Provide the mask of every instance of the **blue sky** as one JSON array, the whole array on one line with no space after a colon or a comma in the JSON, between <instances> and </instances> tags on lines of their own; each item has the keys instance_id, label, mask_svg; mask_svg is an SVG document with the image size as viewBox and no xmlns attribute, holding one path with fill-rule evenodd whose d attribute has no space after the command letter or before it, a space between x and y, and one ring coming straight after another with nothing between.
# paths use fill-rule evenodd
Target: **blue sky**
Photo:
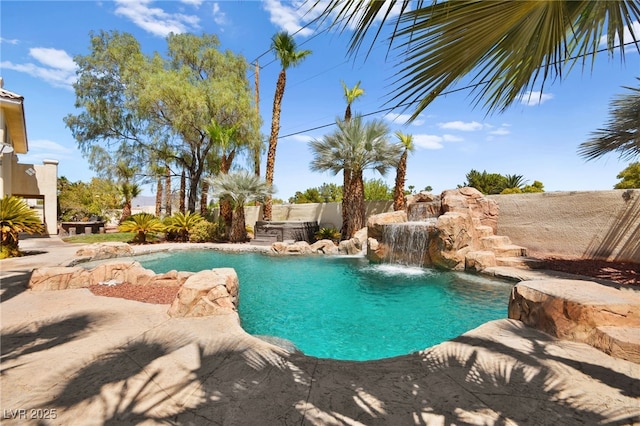
<instances>
[{"instance_id":1,"label":"blue sky","mask_svg":"<svg viewBox=\"0 0 640 426\"><path fill-rule=\"evenodd\" d=\"M71 86L75 78L73 56L88 53L90 31L115 30L134 34L147 54L166 51L165 37L170 32L214 33L220 38L222 48L241 54L250 62L260 57L260 109L263 120L262 134L269 135L273 97L279 66L269 48L271 36L280 29L295 33L298 47L314 51L300 66L289 70L282 110L280 135L292 135L279 140L275 173L276 197L286 199L298 191L330 182L341 183L342 177L309 171L309 164L312 158L307 142L332 131L332 127L310 130L331 123L345 111L341 80L351 87L360 80L366 94L352 105L354 112L366 114L385 109L394 75L393 55L386 57L386 46L378 43L367 60L347 57L349 34L326 31L319 33L303 26L313 17L296 7L304 1L210 1L194 0L172 1L19 1L3 0L0 4L0 72L4 80L4 88L24 96L30 152L19 161L40 163L44 159L59 159L59 175L74 180L89 180L93 175L62 118L74 112L75 95ZM467 90L439 97L411 125L406 125L402 111L382 112L371 116L386 120L393 129L413 134L418 149L409 157L407 183L419 189L429 185L437 192L462 184L470 169L507 174L522 174L529 182L542 181L547 191L596 190L611 189L617 181L616 175L629 164L612 155L587 163L576 154L577 146L589 137L590 133L607 122L610 99L626 91L621 86L637 86L636 77L640 77L640 54L630 50L624 63L603 53L598 55L595 67L582 70L578 66L562 81L549 82L542 97L534 94L500 114L487 115L480 107L473 108L473 95ZM383 179L392 185L395 177L393 170ZM244 162L238 162L237 167L248 167ZM370 172L367 177L380 177Z\"/></svg>"}]
</instances>

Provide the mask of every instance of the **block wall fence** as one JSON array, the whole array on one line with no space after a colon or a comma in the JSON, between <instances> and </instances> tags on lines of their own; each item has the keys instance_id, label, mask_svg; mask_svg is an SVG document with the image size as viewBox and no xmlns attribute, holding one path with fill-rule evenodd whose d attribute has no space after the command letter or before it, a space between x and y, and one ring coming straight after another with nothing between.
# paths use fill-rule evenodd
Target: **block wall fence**
<instances>
[{"instance_id":1,"label":"block wall fence","mask_svg":"<svg viewBox=\"0 0 640 426\"><path fill-rule=\"evenodd\" d=\"M509 237L513 243L527 248L533 256L551 255L635 262L640 264L640 189L627 190L552 192L524 194L492 195L487 197L496 201L500 208L497 233ZM273 220L317 221L321 227L331 226L340 229L342 223L340 203L273 205ZM367 202L367 216L392 210L392 201L384 202ZM261 214L258 207L246 207L246 224L253 227Z\"/></svg>"}]
</instances>

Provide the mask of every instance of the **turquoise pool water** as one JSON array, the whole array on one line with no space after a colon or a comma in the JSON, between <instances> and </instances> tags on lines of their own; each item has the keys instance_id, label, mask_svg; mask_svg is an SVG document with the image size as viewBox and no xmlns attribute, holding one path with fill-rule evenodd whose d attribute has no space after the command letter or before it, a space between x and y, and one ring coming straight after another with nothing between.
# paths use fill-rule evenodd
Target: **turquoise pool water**
<instances>
[{"instance_id":1,"label":"turquoise pool water","mask_svg":"<svg viewBox=\"0 0 640 426\"><path fill-rule=\"evenodd\" d=\"M198 271L218 267L234 267L240 280L240 297L239 312L243 329L252 334L275 336L292 341L305 354L318 357L348 360L370 360L406 354L429 347L455 337L488 321L506 317L509 294L512 284L467 274L437 271L429 269L370 264L366 259L349 257L276 257L255 253L229 253L207 250L176 252L150 255L137 258L143 266L160 274L172 270Z\"/></svg>"}]
</instances>

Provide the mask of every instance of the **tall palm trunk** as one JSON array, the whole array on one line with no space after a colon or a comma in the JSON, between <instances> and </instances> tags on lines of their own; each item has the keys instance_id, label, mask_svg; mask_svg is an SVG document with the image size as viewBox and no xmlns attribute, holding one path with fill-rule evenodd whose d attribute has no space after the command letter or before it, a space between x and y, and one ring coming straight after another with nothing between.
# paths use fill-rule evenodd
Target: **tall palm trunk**
<instances>
[{"instance_id":1,"label":"tall palm trunk","mask_svg":"<svg viewBox=\"0 0 640 426\"><path fill-rule=\"evenodd\" d=\"M172 216L172 205L171 182L171 172L170 168L167 163L165 166L165 192L166 196L165 201L165 216Z\"/></svg>"},{"instance_id":2,"label":"tall palm trunk","mask_svg":"<svg viewBox=\"0 0 640 426\"><path fill-rule=\"evenodd\" d=\"M155 210L155 215L159 217L161 213L162 204L163 188L162 176L158 175L157 179L156 188Z\"/></svg>"},{"instance_id":3,"label":"tall palm trunk","mask_svg":"<svg viewBox=\"0 0 640 426\"><path fill-rule=\"evenodd\" d=\"M247 237L245 219L244 205L238 203L238 204L233 212L233 217L232 226L230 234L230 242L243 242L247 241Z\"/></svg>"},{"instance_id":4,"label":"tall palm trunk","mask_svg":"<svg viewBox=\"0 0 640 426\"><path fill-rule=\"evenodd\" d=\"M125 199L125 201L123 207L121 218L120 217L119 223L121 223L125 220L130 216L131 216L131 199Z\"/></svg>"},{"instance_id":5,"label":"tall palm trunk","mask_svg":"<svg viewBox=\"0 0 640 426\"><path fill-rule=\"evenodd\" d=\"M273 185L276 151L280 122L281 105L285 89L286 81L286 72L283 68L279 74L274 97L272 123L267 157L266 172L266 183L271 186ZM272 219L272 198L270 195L265 201L263 215L263 219L269 221Z\"/></svg>"},{"instance_id":6,"label":"tall palm trunk","mask_svg":"<svg viewBox=\"0 0 640 426\"><path fill-rule=\"evenodd\" d=\"M208 179L207 181L206 179L202 181L201 195L200 202L200 212L201 216L206 217L208 212L208 196L209 186Z\"/></svg>"},{"instance_id":7,"label":"tall palm trunk","mask_svg":"<svg viewBox=\"0 0 640 426\"><path fill-rule=\"evenodd\" d=\"M184 214L186 210L185 202L186 194L186 174L184 169L183 168L181 175L180 183L179 196L179 211Z\"/></svg>"},{"instance_id":8,"label":"tall palm trunk","mask_svg":"<svg viewBox=\"0 0 640 426\"><path fill-rule=\"evenodd\" d=\"M228 236L231 233L233 217L233 210L232 201L228 198L223 197L220 201L220 216L224 219L225 225L225 229ZM220 172L222 174L228 174L231 168L232 163L235 156L235 150L233 150L228 154L223 154L221 159Z\"/></svg>"},{"instance_id":9,"label":"tall palm trunk","mask_svg":"<svg viewBox=\"0 0 640 426\"><path fill-rule=\"evenodd\" d=\"M405 210L406 208L404 189L406 174L407 158L408 154L405 148L399 162L397 168L397 172L395 181L394 196L394 211Z\"/></svg>"},{"instance_id":10,"label":"tall palm trunk","mask_svg":"<svg viewBox=\"0 0 640 426\"><path fill-rule=\"evenodd\" d=\"M254 171L255 176L260 177L261 148L262 144L260 140L260 142L253 151ZM259 117L259 103L260 99L259 92L259 71L260 69L258 61L256 59L255 68L255 98L256 112Z\"/></svg>"},{"instance_id":11,"label":"tall palm trunk","mask_svg":"<svg viewBox=\"0 0 640 426\"><path fill-rule=\"evenodd\" d=\"M363 170L352 170L348 189L350 204L350 219L347 231L347 238L353 237L358 230L362 229L365 225L365 215L366 217L364 198L364 193Z\"/></svg>"},{"instance_id":12,"label":"tall palm trunk","mask_svg":"<svg viewBox=\"0 0 640 426\"><path fill-rule=\"evenodd\" d=\"M350 224L352 220L351 213L352 207L352 201L348 200L347 192L350 187L351 175L351 170L346 168L343 171L343 189L342 212L342 224L341 233L342 239L347 239L351 238L349 230L351 229Z\"/></svg>"}]
</instances>

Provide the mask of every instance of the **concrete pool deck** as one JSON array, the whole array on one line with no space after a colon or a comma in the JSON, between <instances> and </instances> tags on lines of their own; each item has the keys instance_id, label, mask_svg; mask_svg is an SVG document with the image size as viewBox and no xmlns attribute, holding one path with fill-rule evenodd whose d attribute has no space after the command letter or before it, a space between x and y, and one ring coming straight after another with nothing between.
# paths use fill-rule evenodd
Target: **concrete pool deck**
<instances>
[{"instance_id":1,"label":"concrete pool deck","mask_svg":"<svg viewBox=\"0 0 640 426\"><path fill-rule=\"evenodd\" d=\"M1 290L0 318L2 327L0 396L1 424L118 424L331 425L560 424L640 424L640 364L617 359L585 344L559 340L513 320L492 321L453 340L410 355L375 361L351 362L314 358L284 351L243 331L235 315L190 319L168 317L166 306L95 296L86 289L34 292L25 289L32 268L57 265L72 257L79 246L65 244L56 238L25 240L24 250L41 250L47 253L0 261Z\"/></svg>"}]
</instances>

